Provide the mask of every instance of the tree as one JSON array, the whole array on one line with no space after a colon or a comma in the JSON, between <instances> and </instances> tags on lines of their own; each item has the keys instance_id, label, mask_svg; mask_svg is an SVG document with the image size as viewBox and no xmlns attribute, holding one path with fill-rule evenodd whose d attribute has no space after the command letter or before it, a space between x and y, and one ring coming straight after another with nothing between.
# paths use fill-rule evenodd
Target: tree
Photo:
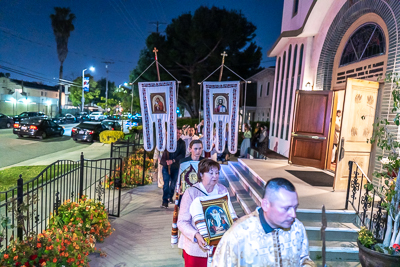
<instances>
[{"instance_id":1,"label":"tree","mask_svg":"<svg viewBox=\"0 0 400 267\"><path fill-rule=\"evenodd\" d=\"M77 17L71 12L70 8L55 7L55 14L50 15L53 32L55 36L57 47L58 58L60 62L59 79L63 79L63 64L67 56L68 52L68 41L70 34L74 29L73 20ZM59 108L58 112L61 116L62 109L61 111L61 102L62 86L60 83L59 88L59 94L58 92L59 99L58 106Z\"/></svg>"},{"instance_id":2,"label":"tree","mask_svg":"<svg viewBox=\"0 0 400 267\"><path fill-rule=\"evenodd\" d=\"M98 84L93 78L90 74L86 74L85 77L89 77L89 92L84 92L85 101L85 105L91 103L95 102L95 98L96 99L99 97L100 93L100 89L98 88ZM81 106L82 100L82 87L72 86L70 88L70 95L69 97L71 101L73 106ZM74 84L82 84L82 77L79 77L74 80Z\"/></svg>"},{"instance_id":3,"label":"tree","mask_svg":"<svg viewBox=\"0 0 400 267\"><path fill-rule=\"evenodd\" d=\"M100 95L99 96L95 101L101 101L102 96L103 97L105 98L106 92L106 78L101 78L101 79L97 81L98 86L100 91ZM108 81L108 98L110 98L114 92L116 87L115 83L110 81Z\"/></svg>"},{"instance_id":4,"label":"tree","mask_svg":"<svg viewBox=\"0 0 400 267\"><path fill-rule=\"evenodd\" d=\"M178 103L184 107L192 117L198 116L199 92L198 82L204 79L221 64L221 53L226 50L228 57L224 59L226 65L243 77L248 77L260 71L260 62L262 57L261 48L252 41L255 36L256 27L243 16L240 12L217 8L200 7L192 14L186 13L173 20L167 27L165 36L155 33L150 34L146 40L146 48L141 51L137 67L132 72L130 77L133 81L154 59L153 48L157 47L159 51L158 58L159 62L165 67L178 79L182 82L179 89ZM141 81L157 80L155 68L151 68L141 77ZM225 69L222 80L235 80L240 79ZM161 75L161 80L172 80L170 76L160 69ZM218 80L220 72L216 72L209 80Z\"/></svg>"}]
</instances>

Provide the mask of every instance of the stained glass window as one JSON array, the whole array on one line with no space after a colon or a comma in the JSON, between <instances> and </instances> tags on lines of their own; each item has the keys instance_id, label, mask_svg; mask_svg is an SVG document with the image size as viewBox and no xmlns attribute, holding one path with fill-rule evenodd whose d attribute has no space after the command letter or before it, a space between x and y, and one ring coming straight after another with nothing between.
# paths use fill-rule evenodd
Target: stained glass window
<instances>
[{"instance_id":1,"label":"stained glass window","mask_svg":"<svg viewBox=\"0 0 400 267\"><path fill-rule=\"evenodd\" d=\"M375 56L379 56L385 54L385 38L382 29L376 24L371 23L363 25L359 28L352 34L344 48L340 62L340 66L342 66L361 61Z\"/></svg>"}]
</instances>

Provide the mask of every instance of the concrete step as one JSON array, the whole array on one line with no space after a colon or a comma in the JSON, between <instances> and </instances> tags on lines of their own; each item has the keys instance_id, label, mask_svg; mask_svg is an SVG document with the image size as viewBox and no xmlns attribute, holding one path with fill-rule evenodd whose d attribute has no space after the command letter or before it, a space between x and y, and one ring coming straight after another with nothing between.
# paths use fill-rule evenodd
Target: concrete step
<instances>
[{"instance_id":1,"label":"concrete step","mask_svg":"<svg viewBox=\"0 0 400 267\"><path fill-rule=\"evenodd\" d=\"M325 266L328 267L362 267L360 262L358 260L356 261L326 261ZM322 266L322 260L314 260L314 263L318 266Z\"/></svg>"},{"instance_id":2,"label":"concrete step","mask_svg":"<svg viewBox=\"0 0 400 267\"><path fill-rule=\"evenodd\" d=\"M246 214L236 197L236 196L230 185L228 181L222 173L219 178L219 182L227 188L229 193L230 199L233 207L238 217L239 218L246 215Z\"/></svg>"},{"instance_id":3,"label":"concrete step","mask_svg":"<svg viewBox=\"0 0 400 267\"><path fill-rule=\"evenodd\" d=\"M261 201L263 197L264 191L264 187L261 181L248 170L244 169L244 167L238 162L229 162L228 165L233 173L239 178L239 182L241 183L243 187L251 196L257 205L259 206L261 205Z\"/></svg>"},{"instance_id":4,"label":"concrete step","mask_svg":"<svg viewBox=\"0 0 400 267\"><path fill-rule=\"evenodd\" d=\"M359 229L339 228L327 227L325 230L325 237L327 241L342 241L344 242L353 241L357 240L358 234ZM311 240L320 241L321 239L321 227L315 226L305 226L308 238L311 242ZM302 222L304 223L302 224L306 223L308 222Z\"/></svg>"},{"instance_id":5,"label":"concrete step","mask_svg":"<svg viewBox=\"0 0 400 267\"><path fill-rule=\"evenodd\" d=\"M330 241L326 241L326 261L352 261L356 262L359 261L358 254L358 248L356 242L346 242ZM309 244L310 258L317 260L322 259L322 241L309 240Z\"/></svg>"},{"instance_id":6,"label":"concrete step","mask_svg":"<svg viewBox=\"0 0 400 267\"><path fill-rule=\"evenodd\" d=\"M357 215L356 215L355 211L339 210L326 210L326 215L328 223L329 222L347 223L351 223L355 224ZM321 222L322 218L322 210L318 209L298 209L297 212L297 218L301 221L308 221Z\"/></svg>"},{"instance_id":7,"label":"concrete step","mask_svg":"<svg viewBox=\"0 0 400 267\"><path fill-rule=\"evenodd\" d=\"M236 199L243 209L246 215L252 212L256 209L257 205L252 198L250 194L246 190L243 186L239 179L231 169L228 165L222 165L221 168L221 172L224 177L229 183L229 189L233 191L232 192L236 198Z\"/></svg>"}]
</instances>

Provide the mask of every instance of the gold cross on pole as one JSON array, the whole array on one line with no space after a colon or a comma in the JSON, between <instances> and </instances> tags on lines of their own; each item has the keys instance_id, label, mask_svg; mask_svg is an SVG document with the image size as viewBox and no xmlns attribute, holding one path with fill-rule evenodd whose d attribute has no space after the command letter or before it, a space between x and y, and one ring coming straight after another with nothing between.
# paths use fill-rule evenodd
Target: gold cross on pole
<instances>
[{"instance_id":1,"label":"gold cross on pole","mask_svg":"<svg viewBox=\"0 0 400 267\"><path fill-rule=\"evenodd\" d=\"M157 54L158 50L157 51L156 47L154 47L153 51L155 54L156 65L158 78L158 81L160 81L160 76L158 62L158 58Z\"/></svg>"},{"instance_id":2,"label":"gold cross on pole","mask_svg":"<svg viewBox=\"0 0 400 267\"><path fill-rule=\"evenodd\" d=\"M228 54L224 51L225 52L221 53L222 59L222 63L220 72L219 81L221 81L222 77L224 64L225 56L228 56Z\"/></svg>"}]
</instances>

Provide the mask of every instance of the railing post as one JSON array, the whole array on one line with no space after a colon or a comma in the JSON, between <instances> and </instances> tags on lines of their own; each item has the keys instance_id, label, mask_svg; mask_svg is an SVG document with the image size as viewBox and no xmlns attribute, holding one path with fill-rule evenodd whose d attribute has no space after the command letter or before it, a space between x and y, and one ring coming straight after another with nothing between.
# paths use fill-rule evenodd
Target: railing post
<instances>
[{"instance_id":1,"label":"railing post","mask_svg":"<svg viewBox=\"0 0 400 267\"><path fill-rule=\"evenodd\" d=\"M145 179L145 175L146 169L145 171L146 161L146 150L144 150L143 161L143 167L142 182L143 187L145 185L144 183Z\"/></svg>"},{"instance_id":2,"label":"railing post","mask_svg":"<svg viewBox=\"0 0 400 267\"><path fill-rule=\"evenodd\" d=\"M349 172L348 183L346 196L345 209L346 211L348 208L348 203L349 195L351 180L352 169L353 163L354 162L350 161L348 162L349 168Z\"/></svg>"},{"instance_id":3,"label":"railing post","mask_svg":"<svg viewBox=\"0 0 400 267\"><path fill-rule=\"evenodd\" d=\"M111 145L110 158L113 158L113 147L114 143L112 141Z\"/></svg>"},{"instance_id":4,"label":"railing post","mask_svg":"<svg viewBox=\"0 0 400 267\"><path fill-rule=\"evenodd\" d=\"M126 158L130 157L129 156L129 149L130 141L128 137L127 148L126 152L127 150L126 154Z\"/></svg>"},{"instance_id":5,"label":"railing post","mask_svg":"<svg viewBox=\"0 0 400 267\"><path fill-rule=\"evenodd\" d=\"M17 237L21 242L23 238L23 226L22 224L24 223L22 214L19 214L22 212L21 207L21 206L23 203L23 181L22 176L20 173L19 178L17 181L17 209L18 213L17 224Z\"/></svg>"},{"instance_id":6,"label":"railing post","mask_svg":"<svg viewBox=\"0 0 400 267\"><path fill-rule=\"evenodd\" d=\"M80 199L83 195L83 187L84 171L84 157L83 152L81 152L80 161L80 176L79 193L79 197Z\"/></svg>"}]
</instances>

